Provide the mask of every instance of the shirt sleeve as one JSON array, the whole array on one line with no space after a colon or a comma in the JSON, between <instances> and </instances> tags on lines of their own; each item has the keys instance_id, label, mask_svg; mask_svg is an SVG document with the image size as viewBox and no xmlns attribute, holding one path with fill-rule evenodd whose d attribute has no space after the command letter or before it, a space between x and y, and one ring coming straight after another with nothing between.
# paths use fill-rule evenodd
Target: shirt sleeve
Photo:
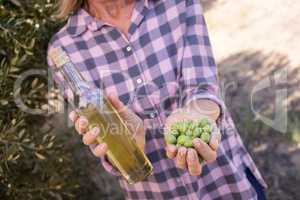
<instances>
[{"instance_id":1,"label":"shirt sleeve","mask_svg":"<svg viewBox=\"0 0 300 200\"><path fill-rule=\"evenodd\" d=\"M220 97L219 90L217 74L217 69L214 58L208 34L207 27L203 14L202 8L199 0L186 0L186 31L184 37L184 43L183 56L181 66L181 71L179 81L181 86L182 96L181 102L184 105L188 104L191 101L197 99L205 99L212 100L220 106L221 114L217 122L221 122L224 115L225 108L224 103Z\"/></svg>"},{"instance_id":2,"label":"shirt sleeve","mask_svg":"<svg viewBox=\"0 0 300 200\"><path fill-rule=\"evenodd\" d=\"M107 157L108 156L104 156L100 157L101 162L104 169L109 173L114 176L120 177L121 175L121 174L110 162ZM92 151L96 146L97 145L89 145L90 150Z\"/></svg>"},{"instance_id":3,"label":"shirt sleeve","mask_svg":"<svg viewBox=\"0 0 300 200\"><path fill-rule=\"evenodd\" d=\"M49 53L53 47L52 45L49 45L48 49L47 58L48 67L54 81L58 87L65 100L67 100L67 102L72 102L73 100L73 95L72 91L68 85L67 84L61 73L55 69L55 66L49 56ZM116 176L120 176L120 174L118 170L110 163L106 157L107 156L104 156L100 158L102 164L105 170L112 175ZM88 147L92 150L94 147L95 149L95 145L91 145Z\"/></svg>"}]
</instances>

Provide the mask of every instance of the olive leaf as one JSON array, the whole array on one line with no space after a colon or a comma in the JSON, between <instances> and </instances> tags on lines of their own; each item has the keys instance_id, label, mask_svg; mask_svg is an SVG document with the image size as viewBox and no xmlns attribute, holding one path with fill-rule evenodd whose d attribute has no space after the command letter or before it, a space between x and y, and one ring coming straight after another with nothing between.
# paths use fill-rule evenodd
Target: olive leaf
<instances>
[{"instance_id":1,"label":"olive leaf","mask_svg":"<svg viewBox=\"0 0 300 200\"><path fill-rule=\"evenodd\" d=\"M10 0L10 2L11 2L15 5L19 7L21 7L22 6L20 2L17 0Z\"/></svg>"},{"instance_id":2,"label":"olive leaf","mask_svg":"<svg viewBox=\"0 0 300 200\"><path fill-rule=\"evenodd\" d=\"M35 152L36 157L41 160L45 160L47 158L45 156L37 152Z\"/></svg>"}]
</instances>

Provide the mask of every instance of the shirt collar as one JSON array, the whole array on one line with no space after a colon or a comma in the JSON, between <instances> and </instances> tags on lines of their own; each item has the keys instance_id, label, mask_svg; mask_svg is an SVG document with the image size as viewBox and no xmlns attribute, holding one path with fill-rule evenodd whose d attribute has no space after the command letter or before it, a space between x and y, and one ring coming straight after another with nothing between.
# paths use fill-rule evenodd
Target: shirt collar
<instances>
[{"instance_id":1,"label":"shirt collar","mask_svg":"<svg viewBox=\"0 0 300 200\"><path fill-rule=\"evenodd\" d=\"M81 8L76 12L72 15L70 17L68 21L66 31L73 37L74 37L78 36L84 32L88 29L92 31L95 31L100 29L107 24L100 20L96 19L89 14L85 9ZM139 14L134 20L133 18L133 22L138 25L141 22L146 10L148 10L149 4L149 0L137 0L134 12L138 12Z\"/></svg>"},{"instance_id":2,"label":"shirt collar","mask_svg":"<svg viewBox=\"0 0 300 200\"><path fill-rule=\"evenodd\" d=\"M96 28L95 25L97 25L97 24L102 26L100 21L97 20L93 17L86 11L82 8L80 9L72 15L70 17L67 24L67 32L73 37L79 36L81 34L86 31L87 28L93 28L94 26L94 30Z\"/></svg>"}]
</instances>

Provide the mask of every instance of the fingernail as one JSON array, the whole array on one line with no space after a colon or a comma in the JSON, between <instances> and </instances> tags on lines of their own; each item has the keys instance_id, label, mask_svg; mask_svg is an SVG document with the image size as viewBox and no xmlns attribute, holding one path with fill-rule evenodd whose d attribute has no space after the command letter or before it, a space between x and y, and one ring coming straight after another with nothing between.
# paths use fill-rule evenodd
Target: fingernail
<instances>
[{"instance_id":1,"label":"fingernail","mask_svg":"<svg viewBox=\"0 0 300 200\"><path fill-rule=\"evenodd\" d=\"M220 145L219 144L219 140L217 138L215 144L216 142L216 146Z\"/></svg>"},{"instance_id":2,"label":"fingernail","mask_svg":"<svg viewBox=\"0 0 300 200\"><path fill-rule=\"evenodd\" d=\"M179 155L182 157L185 155L186 151L184 147L180 147L179 151Z\"/></svg>"},{"instance_id":3,"label":"fingernail","mask_svg":"<svg viewBox=\"0 0 300 200\"><path fill-rule=\"evenodd\" d=\"M81 119L79 124L81 125L79 126L85 126L87 124L87 120L85 119Z\"/></svg>"},{"instance_id":4,"label":"fingernail","mask_svg":"<svg viewBox=\"0 0 300 200\"><path fill-rule=\"evenodd\" d=\"M172 146L171 149L172 152L176 152L177 151L177 147L176 146Z\"/></svg>"},{"instance_id":5,"label":"fingernail","mask_svg":"<svg viewBox=\"0 0 300 200\"><path fill-rule=\"evenodd\" d=\"M75 118L75 113L73 112L72 111L69 115L69 119L74 122Z\"/></svg>"},{"instance_id":6,"label":"fingernail","mask_svg":"<svg viewBox=\"0 0 300 200\"><path fill-rule=\"evenodd\" d=\"M92 133L95 137L96 136L98 135L100 131L98 127L94 127L92 131Z\"/></svg>"},{"instance_id":7,"label":"fingernail","mask_svg":"<svg viewBox=\"0 0 300 200\"><path fill-rule=\"evenodd\" d=\"M200 140L201 141L199 138L195 138L193 141L193 144L196 145L200 145L201 144Z\"/></svg>"},{"instance_id":8,"label":"fingernail","mask_svg":"<svg viewBox=\"0 0 300 200\"><path fill-rule=\"evenodd\" d=\"M189 161L192 162L194 162L196 159L197 154L195 157L195 152L191 151L189 151L188 153L188 157L187 155Z\"/></svg>"},{"instance_id":9,"label":"fingernail","mask_svg":"<svg viewBox=\"0 0 300 200\"><path fill-rule=\"evenodd\" d=\"M194 161L195 161L199 158L198 157L197 153L193 152L192 151L191 159Z\"/></svg>"},{"instance_id":10,"label":"fingernail","mask_svg":"<svg viewBox=\"0 0 300 200\"><path fill-rule=\"evenodd\" d=\"M102 152L103 151L106 149L106 144L103 143L99 145Z\"/></svg>"}]
</instances>

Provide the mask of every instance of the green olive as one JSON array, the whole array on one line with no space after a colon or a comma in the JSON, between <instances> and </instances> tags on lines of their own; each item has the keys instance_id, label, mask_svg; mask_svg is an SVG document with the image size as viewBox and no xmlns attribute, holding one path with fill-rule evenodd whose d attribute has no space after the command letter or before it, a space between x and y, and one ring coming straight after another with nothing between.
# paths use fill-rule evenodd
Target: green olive
<instances>
[{"instance_id":1,"label":"green olive","mask_svg":"<svg viewBox=\"0 0 300 200\"><path fill-rule=\"evenodd\" d=\"M206 143L208 143L210 139L210 134L206 132L203 132L201 135L201 140Z\"/></svg>"},{"instance_id":2,"label":"green olive","mask_svg":"<svg viewBox=\"0 0 300 200\"><path fill-rule=\"evenodd\" d=\"M192 120L187 120L186 122L189 129L190 127L193 123L193 121Z\"/></svg>"},{"instance_id":3,"label":"green olive","mask_svg":"<svg viewBox=\"0 0 300 200\"><path fill-rule=\"evenodd\" d=\"M193 136L196 137L200 138L201 137L202 129L198 127L198 128L195 129L193 133Z\"/></svg>"},{"instance_id":4,"label":"green olive","mask_svg":"<svg viewBox=\"0 0 300 200\"><path fill-rule=\"evenodd\" d=\"M177 129L177 130L179 133L180 134L184 134L184 128L182 124L178 124Z\"/></svg>"},{"instance_id":5,"label":"green olive","mask_svg":"<svg viewBox=\"0 0 300 200\"><path fill-rule=\"evenodd\" d=\"M203 126L209 125L209 122L207 118L205 118L201 119L198 123L199 128L200 127L205 127Z\"/></svg>"},{"instance_id":6,"label":"green olive","mask_svg":"<svg viewBox=\"0 0 300 200\"><path fill-rule=\"evenodd\" d=\"M212 131L212 127L210 125L206 125L202 128L204 132L207 132L211 133Z\"/></svg>"},{"instance_id":7,"label":"green olive","mask_svg":"<svg viewBox=\"0 0 300 200\"><path fill-rule=\"evenodd\" d=\"M190 130L194 131L197 127L197 123L193 122L192 122L189 127Z\"/></svg>"},{"instance_id":8,"label":"green olive","mask_svg":"<svg viewBox=\"0 0 300 200\"><path fill-rule=\"evenodd\" d=\"M203 118L201 121L201 125L203 126L208 125L210 124L209 120L207 118Z\"/></svg>"},{"instance_id":9,"label":"green olive","mask_svg":"<svg viewBox=\"0 0 300 200\"><path fill-rule=\"evenodd\" d=\"M182 146L183 145L181 145L177 143L176 146L178 148Z\"/></svg>"},{"instance_id":10,"label":"green olive","mask_svg":"<svg viewBox=\"0 0 300 200\"><path fill-rule=\"evenodd\" d=\"M193 131L189 129L189 130L186 131L186 135L189 136L193 136Z\"/></svg>"},{"instance_id":11,"label":"green olive","mask_svg":"<svg viewBox=\"0 0 300 200\"><path fill-rule=\"evenodd\" d=\"M186 121L182 122L182 123L180 127L181 131L181 134L185 134L186 130L187 132L188 126L189 126L187 121Z\"/></svg>"},{"instance_id":12,"label":"green olive","mask_svg":"<svg viewBox=\"0 0 300 200\"><path fill-rule=\"evenodd\" d=\"M171 134L166 134L165 137L166 142L169 144L176 144L177 140L175 136Z\"/></svg>"},{"instance_id":13,"label":"green olive","mask_svg":"<svg viewBox=\"0 0 300 200\"><path fill-rule=\"evenodd\" d=\"M171 130L179 131L178 130L180 125L179 122L177 122L171 125Z\"/></svg>"},{"instance_id":14,"label":"green olive","mask_svg":"<svg viewBox=\"0 0 300 200\"><path fill-rule=\"evenodd\" d=\"M178 130L171 130L170 134L176 137L178 137L180 134Z\"/></svg>"},{"instance_id":15,"label":"green olive","mask_svg":"<svg viewBox=\"0 0 300 200\"><path fill-rule=\"evenodd\" d=\"M193 138L192 137L188 137L184 143L184 146L188 148L192 148L193 146Z\"/></svg>"},{"instance_id":16,"label":"green olive","mask_svg":"<svg viewBox=\"0 0 300 200\"><path fill-rule=\"evenodd\" d=\"M182 145L184 145L185 141L188 140L188 136L184 135L180 135L177 139L177 144Z\"/></svg>"}]
</instances>

